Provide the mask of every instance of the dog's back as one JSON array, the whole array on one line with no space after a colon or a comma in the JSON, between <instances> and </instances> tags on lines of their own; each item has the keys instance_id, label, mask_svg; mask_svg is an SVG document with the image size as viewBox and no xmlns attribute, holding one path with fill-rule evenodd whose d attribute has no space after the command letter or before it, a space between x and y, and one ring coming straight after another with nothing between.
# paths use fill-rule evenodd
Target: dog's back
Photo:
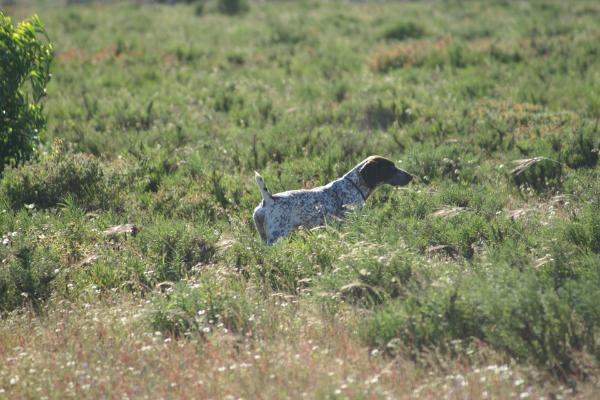
<instances>
[{"instance_id":1,"label":"dog's back","mask_svg":"<svg viewBox=\"0 0 600 400\"><path fill-rule=\"evenodd\" d=\"M257 172L255 176L262 198L261 203L255 208L253 217L255 225L262 239L268 244L283 236L287 236L291 231L299 226L310 228L324 224L327 216L339 216L340 202L339 197L334 195L333 183L312 189L293 190L279 193L272 195L268 190L262 177Z\"/></svg>"}]
</instances>

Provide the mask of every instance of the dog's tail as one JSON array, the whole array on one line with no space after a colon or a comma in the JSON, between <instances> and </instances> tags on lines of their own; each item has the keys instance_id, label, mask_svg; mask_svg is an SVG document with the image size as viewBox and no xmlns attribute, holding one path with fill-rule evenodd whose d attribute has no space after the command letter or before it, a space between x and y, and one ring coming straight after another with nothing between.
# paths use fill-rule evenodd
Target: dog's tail
<instances>
[{"instance_id":1,"label":"dog's tail","mask_svg":"<svg viewBox=\"0 0 600 400\"><path fill-rule=\"evenodd\" d=\"M273 198L271 194L267 188L263 178L259 173L255 171L255 178L265 205L268 205L274 202Z\"/></svg>"}]
</instances>

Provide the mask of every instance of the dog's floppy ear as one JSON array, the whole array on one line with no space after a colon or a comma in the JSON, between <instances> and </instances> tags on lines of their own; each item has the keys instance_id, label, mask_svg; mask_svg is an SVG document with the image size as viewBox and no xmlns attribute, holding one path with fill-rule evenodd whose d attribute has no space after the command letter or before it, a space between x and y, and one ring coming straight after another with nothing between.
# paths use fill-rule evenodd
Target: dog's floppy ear
<instances>
[{"instance_id":1,"label":"dog's floppy ear","mask_svg":"<svg viewBox=\"0 0 600 400\"><path fill-rule=\"evenodd\" d=\"M373 156L368 158L359 171L360 176L368 187L372 189L381 184L386 183L396 186L402 186L407 184L412 180L412 176L406 172L396 168L393 162L386 158L379 156Z\"/></svg>"}]
</instances>

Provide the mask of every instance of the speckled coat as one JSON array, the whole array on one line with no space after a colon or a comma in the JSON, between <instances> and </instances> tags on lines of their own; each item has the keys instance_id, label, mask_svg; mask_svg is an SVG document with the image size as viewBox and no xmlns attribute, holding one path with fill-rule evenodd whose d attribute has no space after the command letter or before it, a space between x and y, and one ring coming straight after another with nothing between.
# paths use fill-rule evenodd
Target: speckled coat
<instances>
[{"instance_id":1,"label":"speckled coat","mask_svg":"<svg viewBox=\"0 0 600 400\"><path fill-rule=\"evenodd\" d=\"M366 164L373 161L377 156L372 156L362 161L342 177L323 186L306 190L295 190L278 193L273 195L268 191L262 177L256 172L256 180L263 198L262 202L255 208L253 216L256 227L262 239L269 245L281 237L289 235L292 230L300 226L310 228L324 224L330 218L342 218L347 211L353 207L361 207L378 184L384 181L369 184L361 177L361 172ZM384 159L393 165L391 161Z\"/></svg>"}]
</instances>

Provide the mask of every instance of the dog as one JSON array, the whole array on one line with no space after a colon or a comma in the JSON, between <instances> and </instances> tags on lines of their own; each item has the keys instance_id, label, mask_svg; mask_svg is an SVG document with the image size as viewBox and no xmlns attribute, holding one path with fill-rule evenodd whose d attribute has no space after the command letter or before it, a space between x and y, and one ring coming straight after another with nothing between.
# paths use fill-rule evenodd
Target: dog
<instances>
[{"instance_id":1,"label":"dog","mask_svg":"<svg viewBox=\"0 0 600 400\"><path fill-rule=\"evenodd\" d=\"M306 190L293 190L274 194L270 193L261 175L255 171L255 178L263 200L254 210L253 217L256 228L264 242L271 244L280 238L288 236L293 230L301 226L308 228L324 225L327 218L341 219L352 207L364 205L367 199L379 185L388 184L395 186L405 186L414 178L407 172L397 168L391 160L380 156L370 156L358 164L343 176L323 186Z\"/></svg>"}]
</instances>

